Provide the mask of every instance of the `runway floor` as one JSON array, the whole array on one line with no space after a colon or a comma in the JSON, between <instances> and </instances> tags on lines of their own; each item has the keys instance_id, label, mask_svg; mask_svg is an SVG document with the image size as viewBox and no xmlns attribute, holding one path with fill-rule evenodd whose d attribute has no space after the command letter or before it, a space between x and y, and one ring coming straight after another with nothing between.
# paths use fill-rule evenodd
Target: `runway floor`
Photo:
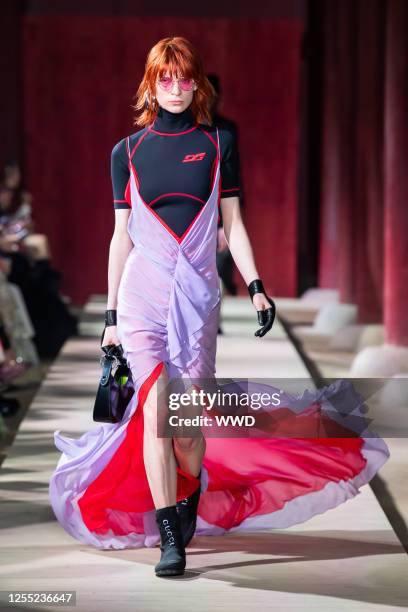
<instances>
[{"instance_id":1,"label":"runway floor","mask_svg":"<svg viewBox=\"0 0 408 612\"><path fill-rule=\"evenodd\" d=\"M76 591L76 610L89 612L128 611L238 611L251 609L270 610L381 611L408 609L408 558L369 486L362 487L361 494L338 507L303 523L284 530L273 530L244 535L232 534L219 537L196 537L188 549L187 572L182 578L156 579L153 569L159 558L159 549L131 549L120 551L103 551L78 543L60 527L53 514L48 497L48 481L59 457L53 441L53 432L59 428L66 434L76 436L93 426L92 407L100 370L99 351L102 315L106 302L105 296L93 296L83 313L80 337L69 340L50 369L33 401L11 449L0 470L0 572L1 610L14 609L5 603L6 591ZM281 326L277 322L272 333L262 339L252 336L257 326L249 300L227 298L223 305L223 335L218 336L217 377L308 377L308 373ZM24 610L55 610L59 607L25 604Z\"/></svg>"}]
</instances>

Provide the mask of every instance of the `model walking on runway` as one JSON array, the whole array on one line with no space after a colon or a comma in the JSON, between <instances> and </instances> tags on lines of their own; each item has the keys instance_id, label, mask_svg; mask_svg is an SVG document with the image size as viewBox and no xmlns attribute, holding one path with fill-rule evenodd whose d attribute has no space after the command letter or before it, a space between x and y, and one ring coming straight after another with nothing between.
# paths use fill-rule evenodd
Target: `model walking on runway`
<instances>
[{"instance_id":1,"label":"model walking on runway","mask_svg":"<svg viewBox=\"0 0 408 612\"><path fill-rule=\"evenodd\" d=\"M194 534L221 534L237 530L288 526L331 508L358 493L358 487L369 480L387 458L387 449L382 440L346 439L342 441L253 438L162 438L157 436L157 414L167 410L157 387L175 377L214 378L220 303L220 285L216 265L217 219L221 207L225 233L231 253L248 289L260 328L254 334L261 337L271 329L274 318L274 304L266 294L255 264L252 249L239 210L238 148L231 131L210 124L210 109L214 93L195 48L182 36L161 39L148 54L144 75L137 92L138 131L120 140L112 150L112 178L114 195L115 227L109 251L108 296L102 345L121 343L132 373L135 393L120 424L103 424L83 434L77 441L55 432L55 442L63 454L50 481L51 502L58 520L75 538L101 548L119 548L161 545L161 558L154 570L158 576L183 574L186 563L185 549Z\"/></svg>"}]
</instances>

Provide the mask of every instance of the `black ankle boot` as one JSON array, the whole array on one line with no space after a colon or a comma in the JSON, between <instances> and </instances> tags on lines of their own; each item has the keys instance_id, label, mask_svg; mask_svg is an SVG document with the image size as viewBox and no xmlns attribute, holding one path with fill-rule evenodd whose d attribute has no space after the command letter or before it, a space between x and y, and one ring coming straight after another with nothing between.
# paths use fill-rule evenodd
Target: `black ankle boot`
<instances>
[{"instance_id":1,"label":"black ankle boot","mask_svg":"<svg viewBox=\"0 0 408 612\"><path fill-rule=\"evenodd\" d=\"M177 508L180 518L180 523L184 546L186 547L189 543L194 535L196 528L197 512L201 491L201 485L200 483L198 489L192 493L189 497L177 502ZM200 480L201 470L197 478Z\"/></svg>"},{"instance_id":2,"label":"black ankle boot","mask_svg":"<svg viewBox=\"0 0 408 612\"><path fill-rule=\"evenodd\" d=\"M186 559L183 541L180 526L180 519L175 505L155 510L156 522L160 531L161 541L160 547L161 553L161 557L160 561L155 567L155 572L157 576L179 575L184 573L186 563Z\"/></svg>"}]
</instances>

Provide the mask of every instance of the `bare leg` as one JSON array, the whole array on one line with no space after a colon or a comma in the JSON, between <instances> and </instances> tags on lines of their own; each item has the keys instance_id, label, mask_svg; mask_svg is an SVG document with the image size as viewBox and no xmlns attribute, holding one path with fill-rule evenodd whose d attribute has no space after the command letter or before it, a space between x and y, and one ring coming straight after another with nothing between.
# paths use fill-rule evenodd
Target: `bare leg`
<instances>
[{"instance_id":1,"label":"bare leg","mask_svg":"<svg viewBox=\"0 0 408 612\"><path fill-rule=\"evenodd\" d=\"M150 390L144 405L144 437L143 442L144 462L150 489L156 509L176 505L177 481L176 462L171 437L163 438L157 437L157 417L158 413L168 412L168 404L158 391L162 389L168 378L165 366L161 372L159 377Z\"/></svg>"},{"instance_id":2,"label":"bare leg","mask_svg":"<svg viewBox=\"0 0 408 612\"><path fill-rule=\"evenodd\" d=\"M194 476L198 476L200 471L203 457L205 452L206 444L205 438L203 437L186 438L176 437L173 438L174 449L174 453L180 468Z\"/></svg>"},{"instance_id":3,"label":"bare leg","mask_svg":"<svg viewBox=\"0 0 408 612\"><path fill-rule=\"evenodd\" d=\"M181 469L195 476L199 474L206 446L206 442L204 436L191 436L192 432L197 433L197 427L192 428L180 426L179 430L179 434L186 434L173 437L174 454ZM182 407L180 411L182 417L193 417L200 416L203 411L203 406L199 404L195 405L192 403ZM190 391L194 389L198 390L201 389L194 384L190 387Z\"/></svg>"}]
</instances>

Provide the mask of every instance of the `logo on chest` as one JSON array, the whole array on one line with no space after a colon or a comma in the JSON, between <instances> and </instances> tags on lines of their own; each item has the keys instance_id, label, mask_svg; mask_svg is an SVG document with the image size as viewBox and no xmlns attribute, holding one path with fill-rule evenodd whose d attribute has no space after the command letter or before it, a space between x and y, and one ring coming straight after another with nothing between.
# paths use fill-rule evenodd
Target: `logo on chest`
<instances>
[{"instance_id":1,"label":"logo on chest","mask_svg":"<svg viewBox=\"0 0 408 612\"><path fill-rule=\"evenodd\" d=\"M185 155L184 160L183 158L182 163L190 162L194 162L203 160L206 154L206 152L200 152L202 153L197 153L189 154Z\"/></svg>"}]
</instances>

